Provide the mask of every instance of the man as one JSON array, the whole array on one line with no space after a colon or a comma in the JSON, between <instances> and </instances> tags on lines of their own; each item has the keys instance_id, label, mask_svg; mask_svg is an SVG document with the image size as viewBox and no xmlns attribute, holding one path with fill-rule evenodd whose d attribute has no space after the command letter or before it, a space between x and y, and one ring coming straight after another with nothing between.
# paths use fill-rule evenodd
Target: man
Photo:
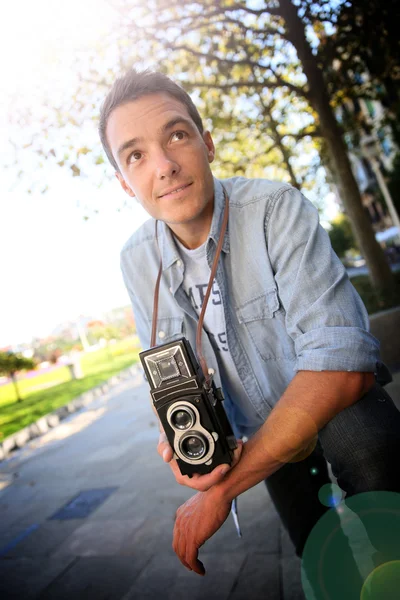
<instances>
[{"instance_id":1,"label":"man","mask_svg":"<svg viewBox=\"0 0 400 600\"><path fill-rule=\"evenodd\" d=\"M313 526L326 509L317 499L319 487L329 481L324 454L347 496L371 490L399 490L399 414L390 401L378 402L384 392L374 383L379 366L378 342L368 331L367 311L347 278L345 270L331 248L327 234L319 225L317 211L298 191L286 184L237 177L221 182L213 177L210 166L215 156L215 146L188 94L161 73L131 71L115 82L101 109L100 139L125 193L137 199L152 218L127 241L121 255L122 272L133 306L139 336L144 350L150 347L154 290L160 259L154 232L154 219L158 219L159 243L163 269L160 287L156 343L165 343L185 335L195 349L196 326L220 232L226 192L229 199L229 219L212 293L204 319L203 350L217 385L222 384L226 408L237 435L250 438L243 446L239 445L232 468L219 466L209 475L182 476L162 431L158 451L170 465L178 482L200 491L177 510L173 546L183 564L200 575L206 573L198 557L198 548L219 529L229 515L232 499L264 479L300 556Z\"/></svg>"}]
</instances>

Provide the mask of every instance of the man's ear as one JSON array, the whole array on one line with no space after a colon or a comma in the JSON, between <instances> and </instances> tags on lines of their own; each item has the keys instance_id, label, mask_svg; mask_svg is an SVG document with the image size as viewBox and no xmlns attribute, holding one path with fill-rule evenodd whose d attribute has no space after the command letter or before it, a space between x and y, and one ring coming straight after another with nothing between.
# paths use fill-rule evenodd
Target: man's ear
<instances>
[{"instance_id":1,"label":"man's ear","mask_svg":"<svg viewBox=\"0 0 400 600\"><path fill-rule=\"evenodd\" d=\"M135 193L133 191L126 182L121 173L117 171L116 170L115 174L122 188L129 196L134 197L135 197Z\"/></svg>"},{"instance_id":2,"label":"man's ear","mask_svg":"<svg viewBox=\"0 0 400 600\"><path fill-rule=\"evenodd\" d=\"M213 161L215 157L215 148L213 140L211 135L209 131L208 132L207 130L203 132L203 139L207 148L208 159L209 163L213 162Z\"/></svg>"}]
</instances>

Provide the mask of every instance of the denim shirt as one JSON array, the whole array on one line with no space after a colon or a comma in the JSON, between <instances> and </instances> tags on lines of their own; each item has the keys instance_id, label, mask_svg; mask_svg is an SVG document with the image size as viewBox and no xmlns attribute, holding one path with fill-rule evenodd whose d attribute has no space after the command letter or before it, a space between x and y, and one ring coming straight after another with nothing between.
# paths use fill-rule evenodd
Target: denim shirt
<instances>
[{"instance_id":1,"label":"denim shirt","mask_svg":"<svg viewBox=\"0 0 400 600\"><path fill-rule=\"evenodd\" d=\"M379 354L379 342L369 333L368 315L360 298L349 280L344 267L332 249L328 235L320 225L317 209L298 191L287 184L259 179L233 178L223 180L214 179L214 212L206 247L207 265L212 266L223 217L224 201L223 186L229 196L229 219L216 274L224 309L228 346L246 397L240 400L249 402L264 421L298 370L363 371L375 372ZM160 286L156 344L161 344L185 336L195 350L197 316L183 288L184 267L171 231L164 223L158 222L158 234L163 270ZM121 254L121 266L124 279L132 303L139 339L144 350L150 347L154 291L159 265L159 255L155 240L155 221L151 219L143 224L126 243ZM214 380L217 386L221 385L216 357L207 334L203 331L202 344L208 367L215 370Z\"/></svg>"}]
</instances>

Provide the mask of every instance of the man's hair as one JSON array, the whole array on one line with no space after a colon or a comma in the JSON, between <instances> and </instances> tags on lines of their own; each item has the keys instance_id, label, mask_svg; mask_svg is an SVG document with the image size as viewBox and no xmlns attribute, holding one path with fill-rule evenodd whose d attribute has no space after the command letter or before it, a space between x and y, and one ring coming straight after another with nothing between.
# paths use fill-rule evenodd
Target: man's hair
<instances>
[{"instance_id":1,"label":"man's hair","mask_svg":"<svg viewBox=\"0 0 400 600\"><path fill-rule=\"evenodd\" d=\"M109 117L113 110L121 106L138 99L146 95L157 93L165 93L174 97L186 107L191 118L194 122L200 133L203 134L203 124L197 109L190 97L185 90L162 73L151 71L147 69L140 72L132 69L123 76L116 80L106 97L100 111L99 133L101 142L108 158L112 166L119 172L119 169L113 155L106 136L106 128Z\"/></svg>"}]
</instances>

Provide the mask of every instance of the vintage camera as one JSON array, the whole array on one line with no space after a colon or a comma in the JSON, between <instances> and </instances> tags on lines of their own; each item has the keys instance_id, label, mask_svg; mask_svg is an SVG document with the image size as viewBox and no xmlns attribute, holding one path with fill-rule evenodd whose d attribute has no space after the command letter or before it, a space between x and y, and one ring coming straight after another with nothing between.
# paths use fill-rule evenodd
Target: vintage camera
<instances>
[{"instance_id":1,"label":"vintage camera","mask_svg":"<svg viewBox=\"0 0 400 600\"><path fill-rule=\"evenodd\" d=\"M190 477L195 473L205 474L211 472L217 465L225 463L231 464L236 444L236 440L222 404L223 398L222 391L211 381L211 386L207 386L203 372L186 337L142 352L139 356L151 389L151 396L161 422L170 444L174 451L181 473Z\"/></svg>"}]
</instances>

